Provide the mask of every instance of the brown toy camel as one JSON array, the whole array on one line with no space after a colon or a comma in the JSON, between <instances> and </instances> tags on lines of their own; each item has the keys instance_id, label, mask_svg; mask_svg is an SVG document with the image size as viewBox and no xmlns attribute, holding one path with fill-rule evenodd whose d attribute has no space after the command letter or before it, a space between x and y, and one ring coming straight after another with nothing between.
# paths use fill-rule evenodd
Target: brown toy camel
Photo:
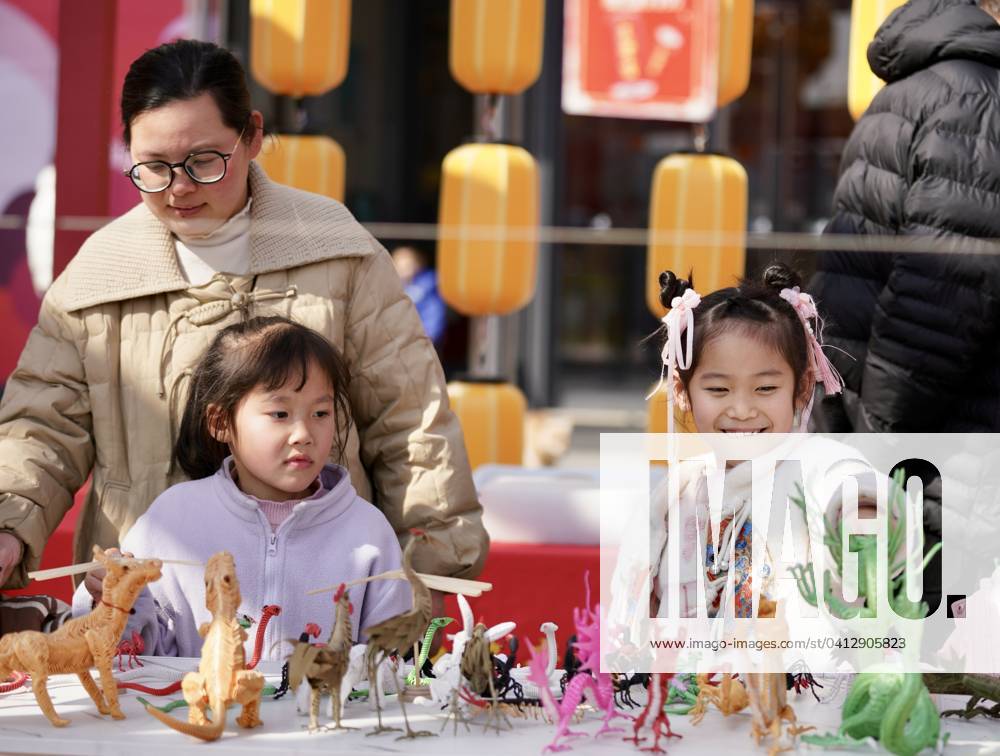
<instances>
[{"instance_id":1,"label":"brown toy camel","mask_svg":"<svg viewBox=\"0 0 1000 756\"><path fill-rule=\"evenodd\" d=\"M212 621L201 626L198 631L204 639L198 671L188 673L182 680L183 696L189 707L189 723L184 723L148 705L147 711L163 723L178 731L207 741L220 738L225 726L226 709L233 704L243 705L242 713L236 720L241 727L250 728L263 724L258 714L264 679L260 672L246 670L244 646L247 634L235 619L241 598L233 557L227 552L218 552L209 559L205 571L206 605L212 615ZM210 710L213 720L209 724L205 713Z\"/></svg>"},{"instance_id":2,"label":"brown toy camel","mask_svg":"<svg viewBox=\"0 0 1000 756\"><path fill-rule=\"evenodd\" d=\"M305 640L298 641L289 662L288 670L290 687L294 692L305 678L311 689L309 731L351 729L340 724L343 702L341 698L341 683L348 667L352 645L352 633L351 614L353 610L345 584L341 584L334 598L336 611L333 629L325 646L314 645ZM319 727L318 718L321 696L325 691L331 695L331 717L335 722L334 728Z\"/></svg>"},{"instance_id":3,"label":"brown toy camel","mask_svg":"<svg viewBox=\"0 0 1000 756\"><path fill-rule=\"evenodd\" d=\"M28 630L0 637L0 679L5 679L14 671L26 673L32 678L32 688L40 709L54 726L61 727L70 723L57 715L46 687L48 677L53 674L75 673L101 714L109 714L116 719L124 718L118 702L117 684L112 672L112 663L132 606L145 585L160 578L162 563L157 559L141 560L109 557L95 545L94 556L107 569L102 585L102 600L90 614L71 620L50 635ZM97 686L89 671L93 665L100 672L101 688Z\"/></svg>"},{"instance_id":4,"label":"brown toy camel","mask_svg":"<svg viewBox=\"0 0 1000 756\"><path fill-rule=\"evenodd\" d=\"M377 680L377 667L393 653L403 654L421 639L432 617L432 604L430 591L417 575L412 566L413 550L418 543L427 544L431 539L423 530L411 529L412 537L403 554L402 569L412 589L413 608L409 611L393 617L367 629L368 636L366 658L369 681ZM435 735L428 731L413 731L408 723L403 696L398 696L407 733L399 738L410 738ZM371 735L400 728L387 727L382 724L377 684L370 686L375 698L378 725Z\"/></svg>"}]
</instances>

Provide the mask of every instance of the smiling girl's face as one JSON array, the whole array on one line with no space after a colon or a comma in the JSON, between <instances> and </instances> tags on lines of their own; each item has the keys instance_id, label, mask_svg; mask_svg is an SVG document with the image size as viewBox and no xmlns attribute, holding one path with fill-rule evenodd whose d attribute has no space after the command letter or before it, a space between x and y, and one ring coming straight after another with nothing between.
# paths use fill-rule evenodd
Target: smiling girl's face
<instances>
[{"instance_id":1,"label":"smiling girl's face","mask_svg":"<svg viewBox=\"0 0 1000 756\"><path fill-rule=\"evenodd\" d=\"M680 404L691 409L695 426L700 433L788 433L792 431L796 409L801 409L801 401L796 396L794 370L776 349L764 342L753 338L738 329L723 332L704 345L696 368L683 395L678 398Z\"/></svg>"}]
</instances>

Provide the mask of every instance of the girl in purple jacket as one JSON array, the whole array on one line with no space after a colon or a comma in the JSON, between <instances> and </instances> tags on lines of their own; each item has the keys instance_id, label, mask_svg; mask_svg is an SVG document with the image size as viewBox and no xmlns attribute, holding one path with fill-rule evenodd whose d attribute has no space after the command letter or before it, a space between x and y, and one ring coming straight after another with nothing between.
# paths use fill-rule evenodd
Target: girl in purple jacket
<instances>
[{"instance_id":1,"label":"girl in purple jacket","mask_svg":"<svg viewBox=\"0 0 1000 756\"><path fill-rule=\"evenodd\" d=\"M283 610L267 626L264 647L274 659L285 652L273 641L298 636L310 621L329 632L334 612L330 595L306 596L309 589L377 574L400 567L401 557L397 537L382 512L356 494L346 469L328 460L342 456L350 420L347 397L349 378L340 354L321 334L281 317L257 317L220 331L193 374L172 463L192 478L163 492L124 537L121 550L140 556L205 563L213 553L224 550L234 555L242 597L239 613L260 618L264 605L277 603ZM125 634L140 630L150 655L199 656L201 643L198 626L211 619L205 604L202 568L165 563L162 576L140 598ZM364 639L364 629L410 608L410 589L404 581L376 581L351 588L354 640ZM92 573L75 597L75 613L89 611L93 599L100 599L100 575Z\"/></svg>"}]
</instances>

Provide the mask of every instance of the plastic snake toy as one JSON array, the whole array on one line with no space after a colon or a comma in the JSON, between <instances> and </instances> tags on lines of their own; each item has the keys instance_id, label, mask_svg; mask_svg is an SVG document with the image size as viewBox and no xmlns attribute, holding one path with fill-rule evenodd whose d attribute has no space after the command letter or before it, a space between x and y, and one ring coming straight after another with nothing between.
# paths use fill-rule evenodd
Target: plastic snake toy
<instances>
[{"instance_id":1,"label":"plastic snake toy","mask_svg":"<svg viewBox=\"0 0 1000 756\"><path fill-rule=\"evenodd\" d=\"M818 736L810 735L803 736L804 742L825 747L855 747L864 745L864 738L875 738L889 751L900 756L912 756L925 748L937 747L940 731L940 724L937 710L919 674L908 674L896 672L865 672L856 678L843 706L843 719L837 735Z\"/></svg>"},{"instance_id":2,"label":"plastic snake toy","mask_svg":"<svg viewBox=\"0 0 1000 756\"><path fill-rule=\"evenodd\" d=\"M423 669L424 665L427 661L430 651L433 639L439 629L443 628L455 621L452 617L437 617L432 619L428 626L420 645L420 652L419 657L413 668L406 676L405 681L407 685L418 685L418 671Z\"/></svg>"}]
</instances>

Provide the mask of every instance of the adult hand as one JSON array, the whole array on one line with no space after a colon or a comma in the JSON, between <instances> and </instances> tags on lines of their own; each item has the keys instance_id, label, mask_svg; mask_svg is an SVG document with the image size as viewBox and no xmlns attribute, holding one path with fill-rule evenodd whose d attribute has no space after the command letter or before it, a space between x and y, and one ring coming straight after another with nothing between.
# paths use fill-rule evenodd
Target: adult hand
<instances>
[{"instance_id":1,"label":"adult hand","mask_svg":"<svg viewBox=\"0 0 1000 756\"><path fill-rule=\"evenodd\" d=\"M103 593L102 588L103 580L106 574L106 570L103 566L99 566L88 572L85 578L84 583L86 589L91 595L95 603L101 601ZM108 557L118 557L133 558L133 554L129 552L122 553L117 548L110 548L104 553Z\"/></svg>"},{"instance_id":2,"label":"adult hand","mask_svg":"<svg viewBox=\"0 0 1000 756\"><path fill-rule=\"evenodd\" d=\"M14 534L7 532L0 532L0 588L6 583L14 569L18 566L21 561L23 553L23 546L21 541Z\"/></svg>"}]
</instances>

